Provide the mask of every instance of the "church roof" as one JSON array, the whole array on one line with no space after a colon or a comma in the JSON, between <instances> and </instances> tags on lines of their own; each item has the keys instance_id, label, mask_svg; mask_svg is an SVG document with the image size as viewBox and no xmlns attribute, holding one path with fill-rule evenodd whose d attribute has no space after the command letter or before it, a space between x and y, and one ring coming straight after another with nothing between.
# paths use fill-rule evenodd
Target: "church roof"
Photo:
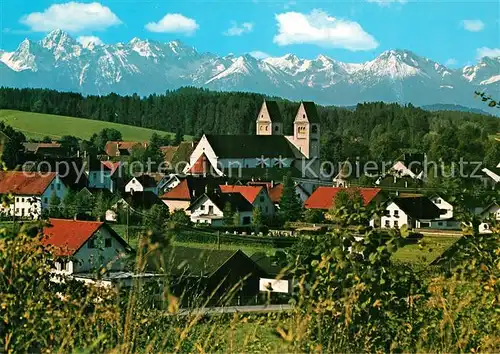
<instances>
[{"instance_id":1,"label":"church roof","mask_svg":"<svg viewBox=\"0 0 500 354\"><path fill-rule=\"evenodd\" d=\"M263 102L266 105L270 118L272 122L278 122L278 123L282 122L282 118L279 107L276 101L269 101L267 100Z\"/></svg>"},{"instance_id":2,"label":"church roof","mask_svg":"<svg viewBox=\"0 0 500 354\"><path fill-rule=\"evenodd\" d=\"M315 103L306 101L307 102L302 102L302 104L306 112L307 117L310 123L320 123L319 117Z\"/></svg>"},{"instance_id":3,"label":"church roof","mask_svg":"<svg viewBox=\"0 0 500 354\"><path fill-rule=\"evenodd\" d=\"M217 156L220 158L259 158L263 156L266 158L303 158L301 152L292 145L285 136L273 135L206 135L207 140Z\"/></svg>"}]
</instances>

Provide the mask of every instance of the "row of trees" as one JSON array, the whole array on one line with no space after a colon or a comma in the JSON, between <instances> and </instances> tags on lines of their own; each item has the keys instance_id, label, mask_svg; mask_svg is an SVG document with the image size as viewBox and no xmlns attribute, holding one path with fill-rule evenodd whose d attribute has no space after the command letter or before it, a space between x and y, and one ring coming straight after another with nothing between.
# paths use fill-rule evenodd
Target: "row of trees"
<instances>
[{"instance_id":1,"label":"row of trees","mask_svg":"<svg viewBox=\"0 0 500 354\"><path fill-rule=\"evenodd\" d=\"M488 155L488 163L499 155L498 148L488 142L488 136L500 132L500 121L494 117L474 113L449 111L429 112L410 105L405 106L376 102L357 105L355 109L331 107L318 107L323 134L322 149L322 159L337 162L360 157L377 161L397 158L403 151L412 150L428 153L432 159L456 160L460 157L480 162ZM123 97L113 94L105 96L83 96L76 94L37 89L15 89L1 88L0 93L0 108L34 111L122 123L137 126L165 130L199 137L202 133L215 134L253 134L255 130L255 118L265 96L259 94L214 92L195 88L184 88L142 98L136 95ZM285 134L291 134L298 103L285 100L278 99L284 122ZM102 147L104 138L95 144Z\"/></svg>"}]
</instances>

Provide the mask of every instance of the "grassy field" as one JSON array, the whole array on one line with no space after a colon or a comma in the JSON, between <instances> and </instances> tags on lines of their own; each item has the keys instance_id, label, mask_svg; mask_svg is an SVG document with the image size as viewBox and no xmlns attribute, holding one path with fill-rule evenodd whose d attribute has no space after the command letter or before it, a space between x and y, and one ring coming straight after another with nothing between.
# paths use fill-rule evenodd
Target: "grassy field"
<instances>
[{"instance_id":1,"label":"grassy field","mask_svg":"<svg viewBox=\"0 0 500 354\"><path fill-rule=\"evenodd\" d=\"M156 132L161 135L172 134L167 132L108 122L78 118L44 114L7 110L0 110L0 120L17 130L21 131L29 139L41 139L46 136L56 139L66 135L71 135L81 139L89 139L93 133L96 133L105 128L114 128L122 133L123 141L148 141L153 133Z\"/></svg>"},{"instance_id":2,"label":"grassy field","mask_svg":"<svg viewBox=\"0 0 500 354\"><path fill-rule=\"evenodd\" d=\"M275 250L271 247L258 245L234 244L222 244L218 245L215 243L186 242L185 242L174 241L174 245L193 248L206 249L236 250L242 250L247 256L251 256L255 253L259 252L263 252L269 254L274 254ZM131 245L135 250L137 247L142 228L140 227L129 227L129 236L127 241L126 225L118 225L114 224L116 225L112 225L113 229Z\"/></svg>"},{"instance_id":3,"label":"grassy field","mask_svg":"<svg viewBox=\"0 0 500 354\"><path fill-rule=\"evenodd\" d=\"M393 256L395 260L412 263L428 264L438 257L440 255L457 240L461 236L433 236L427 235L417 244L409 244L399 249Z\"/></svg>"}]
</instances>

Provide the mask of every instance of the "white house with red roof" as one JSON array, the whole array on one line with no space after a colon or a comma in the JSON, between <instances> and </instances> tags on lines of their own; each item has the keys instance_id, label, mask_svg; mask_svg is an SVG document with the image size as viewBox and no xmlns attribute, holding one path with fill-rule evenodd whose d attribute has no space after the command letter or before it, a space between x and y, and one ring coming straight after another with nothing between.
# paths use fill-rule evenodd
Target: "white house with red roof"
<instances>
[{"instance_id":1,"label":"white house with red roof","mask_svg":"<svg viewBox=\"0 0 500 354\"><path fill-rule=\"evenodd\" d=\"M49 224L43 228L42 244L52 251L54 258L54 272L64 274L87 273L105 268L110 271L120 271L124 269L126 257L132 252L131 248L113 229L103 222L71 220L61 219L49 219Z\"/></svg>"},{"instance_id":2,"label":"white house with red roof","mask_svg":"<svg viewBox=\"0 0 500 354\"><path fill-rule=\"evenodd\" d=\"M0 174L0 194L3 202L0 206L0 214L7 216L15 216L20 218L37 219L41 216L44 210L48 209L51 197L55 194L61 201L68 189L56 173L44 173L13 171L2 171Z\"/></svg>"},{"instance_id":3,"label":"white house with red roof","mask_svg":"<svg viewBox=\"0 0 500 354\"><path fill-rule=\"evenodd\" d=\"M222 193L238 193L242 195L254 208L259 208L263 215L270 217L274 216L275 212L275 206L268 193L266 188L262 186L254 186L232 185L220 185L220 189Z\"/></svg>"}]
</instances>

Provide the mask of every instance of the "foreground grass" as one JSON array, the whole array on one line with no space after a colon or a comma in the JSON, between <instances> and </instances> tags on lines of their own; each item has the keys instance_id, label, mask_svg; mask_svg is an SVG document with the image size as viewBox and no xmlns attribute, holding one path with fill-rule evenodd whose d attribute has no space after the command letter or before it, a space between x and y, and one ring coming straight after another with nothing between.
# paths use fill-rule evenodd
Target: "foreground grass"
<instances>
[{"instance_id":1,"label":"foreground grass","mask_svg":"<svg viewBox=\"0 0 500 354\"><path fill-rule=\"evenodd\" d=\"M411 263L427 264L431 262L439 256L457 240L458 240L460 236L425 236L419 243L407 245L397 250L397 252L393 255L393 259L396 260Z\"/></svg>"},{"instance_id":2,"label":"foreground grass","mask_svg":"<svg viewBox=\"0 0 500 354\"><path fill-rule=\"evenodd\" d=\"M154 132L163 135L169 134L173 138L173 133L121 124L95 120L62 116L9 110L0 110L0 119L15 129L21 131L28 138L37 139L41 139L46 136L56 139L66 135L71 135L81 139L89 139L93 134L98 132L105 128L114 128L122 133L123 140L142 141L148 141Z\"/></svg>"}]
</instances>

